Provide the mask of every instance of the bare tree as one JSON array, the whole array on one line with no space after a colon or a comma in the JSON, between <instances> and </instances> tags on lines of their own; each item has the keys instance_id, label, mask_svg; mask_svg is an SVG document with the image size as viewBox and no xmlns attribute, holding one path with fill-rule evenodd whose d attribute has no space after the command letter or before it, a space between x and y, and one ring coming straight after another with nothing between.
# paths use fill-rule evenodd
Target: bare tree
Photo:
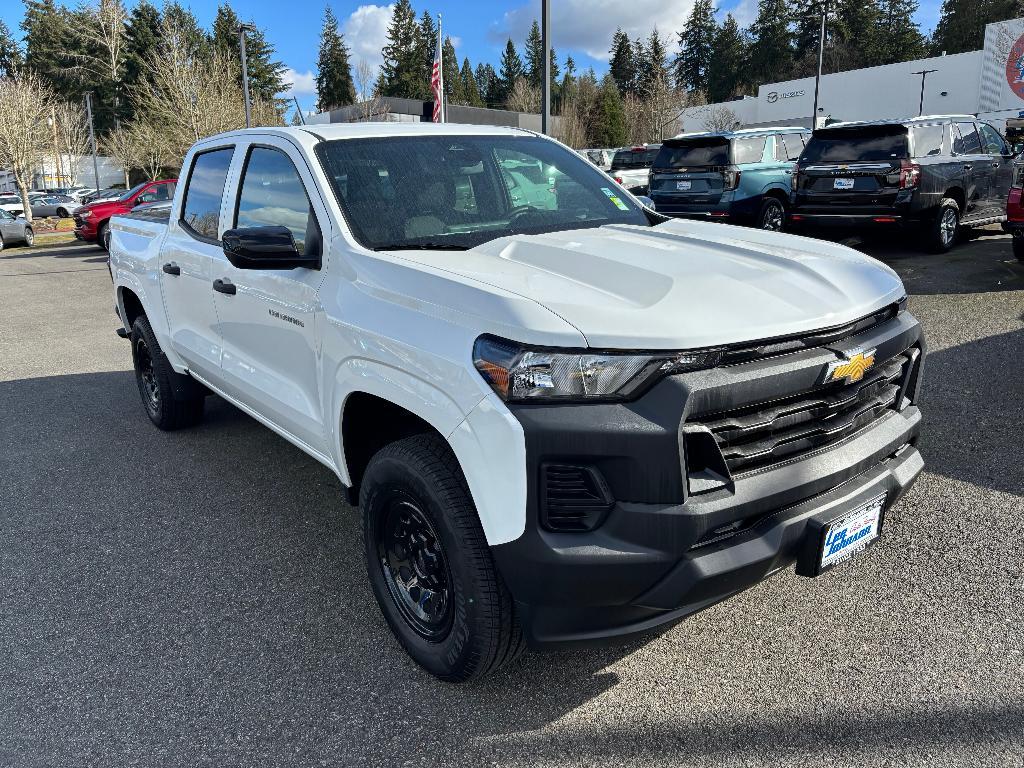
<instances>
[{"instance_id":1,"label":"bare tree","mask_svg":"<svg viewBox=\"0 0 1024 768\"><path fill-rule=\"evenodd\" d=\"M69 186L75 185L78 180L78 161L88 152L88 127L86 113L81 105L71 102L62 102L55 105L52 111L54 121L58 152L63 165Z\"/></svg>"},{"instance_id":2,"label":"bare tree","mask_svg":"<svg viewBox=\"0 0 1024 768\"><path fill-rule=\"evenodd\" d=\"M558 136L563 143L575 149L588 147L591 142L590 130L591 120L597 100L597 87L590 79L581 79L572 83L563 93L561 98Z\"/></svg>"},{"instance_id":3,"label":"bare tree","mask_svg":"<svg viewBox=\"0 0 1024 768\"><path fill-rule=\"evenodd\" d=\"M106 79L114 84L114 110L115 126L119 126L121 92L127 55L127 25L129 14L121 0L99 0L98 5L86 8L90 23L76 32L86 44L73 46L80 52L68 54L74 69L83 81L90 81L95 78Z\"/></svg>"},{"instance_id":4,"label":"bare tree","mask_svg":"<svg viewBox=\"0 0 1024 768\"><path fill-rule=\"evenodd\" d=\"M25 218L31 222L32 217L28 191L31 169L37 165L46 152L48 140L45 128L54 97L49 88L34 74L27 70L11 76L0 79L0 165L11 168L21 197Z\"/></svg>"},{"instance_id":5,"label":"bare tree","mask_svg":"<svg viewBox=\"0 0 1024 768\"><path fill-rule=\"evenodd\" d=\"M356 67L354 77L358 100L356 120L361 122L374 121L385 121L390 110L389 106L378 95L376 89L376 78L372 66L364 59L360 59Z\"/></svg>"},{"instance_id":6,"label":"bare tree","mask_svg":"<svg viewBox=\"0 0 1024 768\"><path fill-rule=\"evenodd\" d=\"M702 118L705 129L711 131L721 131L733 129L740 123L737 114L729 108L722 105L710 105L703 110Z\"/></svg>"},{"instance_id":7,"label":"bare tree","mask_svg":"<svg viewBox=\"0 0 1024 768\"><path fill-rule=\"evenodd\" d=\"M147 120L136 120L130 127L134 142L137 147L138 161L141 167L146 173L146 179L153 180L158 178L163 168L173 165L175 160L166 136L162 131Z\"/></svg>"},{"instance_id":8,"label":"bare tree","mask_svg":"<svg viewBox=\"0 0 1024 768\"><path fill-rule=\"evenodd\" d=\"M687 94L672 87L666 75L662 74L656 76L646 84L642 93L636 94L627 94L624 100L629 141L634 144L642 144L662 141L665 137L675 135L678 131L681 113L687 102Z\"/></svg>"},{"instance_id":9,"label":"bare tree","mask_svg":"<svg viewBox=\"0 0 1024 768\"><path fill-rule=\"evenodd\" d=\"M523 113L539 114L541 97L539 88L532 85L524 78L520 78L515 81L507 100L507 105L510 110Z\"/></svg>"},{"instance_id":10,"label":"bare tree","mask_svg":"<svg viewBox=\"0 0 1024 768\"><path fill-rule=\"evenodd\" d=\"M130 180L130 169L138 165L140 160L141 150L138 140L138 135L127 126L119 126L110 131L102 141L102 151L116 160L122 166L126 190L131 187Z\"/></svg>"}]
</instances>

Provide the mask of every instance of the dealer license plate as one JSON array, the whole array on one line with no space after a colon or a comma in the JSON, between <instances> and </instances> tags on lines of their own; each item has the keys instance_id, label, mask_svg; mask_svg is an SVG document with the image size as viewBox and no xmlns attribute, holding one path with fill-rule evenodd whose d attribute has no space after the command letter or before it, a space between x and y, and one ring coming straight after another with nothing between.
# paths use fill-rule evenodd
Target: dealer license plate
<instances>
[{"instance_id":1,"label":"dealer license plate","mask_svg":"<svg viewBox=\"0 0 1024 768\"><path fill-rule=\"evenodd\" d=\"M677 191L687 191L691 189L692 181L676 181Z\"/></svg>"},{"instance_id":2,"label":"dealer license plate","mask_svg":"<svg viewBox=\"0 0 1024 768\"><path fill-rule=\"evenodd\" d=\"M820 570L824 570L848 559L862 551L879 536L882 513L886 496L882 495L862 507L835 520L826 527L822 541Z\"/></svg>"},{"instance_id":3,"label":"dealer license plate","mask_svg":"<svg viewBox=\"0 0 1024 768\"><path fill-rule=\"evenodd\" d=\"M853 189L854 185L854 179L850 178L836 178L834 181L834 188L844 190Z\"/></svg>"}]
</instances>

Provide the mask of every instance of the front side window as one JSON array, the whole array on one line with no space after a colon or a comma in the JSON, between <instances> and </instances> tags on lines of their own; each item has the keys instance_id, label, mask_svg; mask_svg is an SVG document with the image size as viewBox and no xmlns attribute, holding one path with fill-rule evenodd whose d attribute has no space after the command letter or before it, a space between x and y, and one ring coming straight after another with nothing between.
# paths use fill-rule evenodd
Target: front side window
<instances>
[{"instance_id":1,"label":"front side window","mask_svg":"<svg viewBox=\"0 0 1024 768\"><path fill-rule=\"evenodd\" d=\"M646 215L624 192L580 156L548 140L532 136L492 135L484 136L412 136L338 140L319 144L317 151L356 238L366 247L381 250L409 248L464 250L499 237L595 227L607 224L650 225Z\"/></svg>"},{"instance_id":2,"label":"front side window","mask_svg":"<svg viewBox=\"0 0 1024 768\"><path fill-rule=\"evenodd\" d=\"M954 153L963 155L970 154L977 154L982 152L981 140L974 123L955 123L953 149Z\"/></svg>"},{"instance_id":3,"label":"front side window","mask_svg":"<svg viewBox=\"0 0 1024 768\"><path fill-rule=\"evenodd\" d=\"M219 217L226 178L233 152L233 147L204 152L197 155L194 160L187 184L181 217L182 223L193 232L199 236L213 240L217 240Z\"/></svg>"},{"instance_id":4,"label":"front side window","mask_svg":"<svg viewBox=\"0 0 1024 768\"><path fill-rule=\"evenodd\" d=\"M1002 138L998 132L988 124L980 123L979 127L985 151L989 154L998 155L1010 154Z\"/></svg>"},{"instance_id":5,"label":"front side window","mask_svg":"<svg viewBox=\"0 0 1024 768\"><path fill-rule=\"evenodd\" d=\"M318 231L316 221L302 182L291 160L280 150L255 146L251 151L245 169L240 190L234 226L239 228L269 226L285 226L291 231L298 253L305 254L307 243L312 241Z\"/></svg>"}]
</instances>

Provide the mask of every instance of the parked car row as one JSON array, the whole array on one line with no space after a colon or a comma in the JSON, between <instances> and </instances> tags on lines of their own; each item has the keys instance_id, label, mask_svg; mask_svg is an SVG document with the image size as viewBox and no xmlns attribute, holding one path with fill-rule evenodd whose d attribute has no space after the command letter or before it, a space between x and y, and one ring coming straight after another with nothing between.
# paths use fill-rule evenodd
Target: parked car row
<instances>
[{"instance_id":1,"label":"parked car row","mask_svg":"<svg viewBox=\"0 0 1024 768\"><path fill-rule=\"evenodd\" d=\"M112 216L127 213L137 206L170 201L173 196L178 180L149 181L141 183L127 191L119 190L120 194L112 199L108 198L101 198L80 207L74 211L75 228L74 232L77 239L96 243L106 250L109 244L109 221Z\"/></svg>"},{"instance_id":2,"label":"parked car row","mask_svg":"<svg viewBox=\"0 0 1024 768\"><path fill-rule=\"evenodd\" d=\"M839 123L812 132L800 127L780 127L680 135L661 144L649 172L649 196L658 212L674 217L711 218L769 229L903 228L919 231L930 250L944 253L954 244L961 228L1007 221L1007 200L1015 176L1014 151L994 127L968 115L947 115L883 121ZM1014 206L1020 206L1019 183Z\"/></svg>"}]
</instances>

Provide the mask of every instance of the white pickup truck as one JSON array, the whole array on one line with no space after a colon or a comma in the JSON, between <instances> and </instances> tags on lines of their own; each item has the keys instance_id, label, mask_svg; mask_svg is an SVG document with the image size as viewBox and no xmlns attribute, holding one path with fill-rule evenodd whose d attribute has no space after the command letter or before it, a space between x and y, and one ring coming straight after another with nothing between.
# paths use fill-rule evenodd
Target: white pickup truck
<instances>
[{"instance_id":1,"label":"white pickup truck","mask_svg":"<svg viewBox=\"0 0 1024 768\"><path fill-rule=\"evenodd\" d=\"M550 138L519 129L450 125L354 124L245 130L204 139L188 153L170 211L152 209L113 219L110 258L120 335L130 340L139 389L149 418L163 430L195 425L211 392L234 404L335 472L362 513L368 574L381 609L401 644L418 663L445 680L463 680L489 673L531 647L614 641L673 623L790 566L811 577L856 554L879 536L885 514L920 473L918 392L924 349L920 325L906 309L904 287L891 269L853 250L828 242L710 223L664 219L626 194L590 163ZM543 168L547 200L516 205L511 167Z\"/></svg>"}]
</instances>

